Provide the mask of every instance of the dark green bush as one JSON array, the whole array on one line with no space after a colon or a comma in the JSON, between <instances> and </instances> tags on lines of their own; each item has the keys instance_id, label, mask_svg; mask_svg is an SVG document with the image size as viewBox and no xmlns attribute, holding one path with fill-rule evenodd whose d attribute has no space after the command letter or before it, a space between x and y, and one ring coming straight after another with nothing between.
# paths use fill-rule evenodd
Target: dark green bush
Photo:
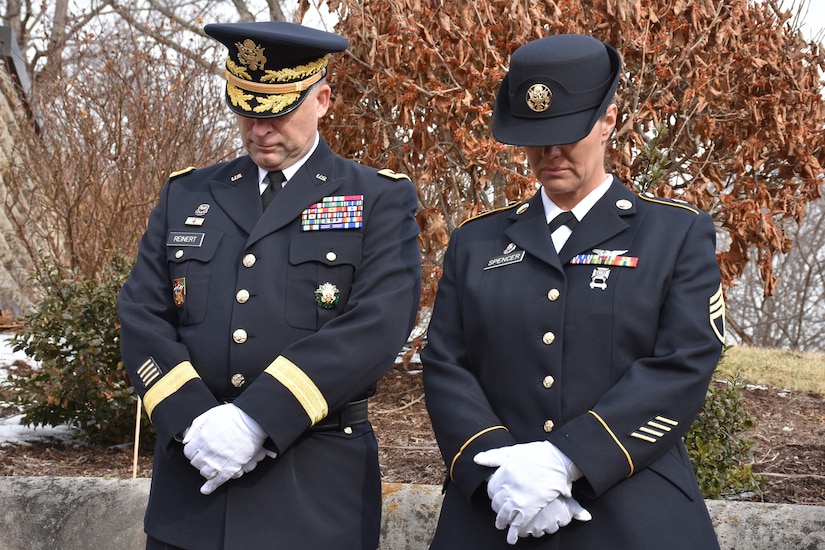
<instances>
[{"instance_id":1,"label":"dark green bush","mask_svg":"<svg viewBox=\"0 0 825 550\"><path fill-rule=\"evenodd\" d=\"M704 498L716 499L758 492L765 479L752 471L749 461L755 443L740 435L755 425L755 419L748 415L744 408L744 397L741 392L741 383L736 379L716 375L709 388L703 408L686 436L685 441Z\"/></svg>"},{"instance_id":2,"label":"dark green bush","mask_svg":"<svg viewBox=\"0 0 825 550\"><path fill-rule=\"evenodd\" d=\"M119 346L119 324L117 314L117 294L129 272L130 264L122 258L116 256L96 280L45 263L37 277L37 282L42 288L42 301L22 319L23 327L13 338L14 351L22 351L40 365L28 375L10 374L7 383L13 391L15 402L24 413L22 423L29 426L69 424L76 430L76 435L91 443L118 444L133 441L135 428L136 396L122 363ZM142 441L152 437L146 416L142 415Z\"/></svg>"}]
</instances>

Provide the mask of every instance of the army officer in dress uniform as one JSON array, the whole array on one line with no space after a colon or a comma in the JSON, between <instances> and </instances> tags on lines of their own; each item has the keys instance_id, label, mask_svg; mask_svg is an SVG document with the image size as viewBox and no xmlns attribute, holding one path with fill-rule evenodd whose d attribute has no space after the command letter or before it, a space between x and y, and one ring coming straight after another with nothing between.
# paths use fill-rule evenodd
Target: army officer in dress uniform
<instances>
[{"instance_id":1,"label":"army officer in dress uniform","mask_svg":"<svg viewBox=\"0 0 825 550\"><path fill-rule=\"evenodd\" d=\"M432 548L485 550L509 547L572 550L706 550L719 547L682 439L700 409L723 346L723 303L715 251L714 225L708 215L684 203L633 193L604 169L605 151L618 117L613 99L621 71L620 55L611 47L587 35L560 35L534 40L515 51L494 105L493 133L500 142L523 146L540 189L527 202L474 218L452 233L422 359L426 402L448 473L445 497Z\"/></svg>"},{"instance_id":2,"label":"army officer in dress uniform","mask_svg":"<svg viewBox=\"0 0 825 550\"><path fill-rule=\"evenodd\" d=\"M123 359L157 433L152 484L145 520L149 548L215 550L323 548L375 550L379 539L381 498L376 439L367 418L367 399L409 335L418 306L420 275L416 191L407 176L363 166L335 155L319 136L318 121L327 112L331 90L324 77L330 53L346 50L348 40L338 35L283 22L206 25L205 32L227 46L226 101L234 113L249 156L172 176L165 184L140 245L137 262L119 297Z\"/></svg>"}]
</instances>

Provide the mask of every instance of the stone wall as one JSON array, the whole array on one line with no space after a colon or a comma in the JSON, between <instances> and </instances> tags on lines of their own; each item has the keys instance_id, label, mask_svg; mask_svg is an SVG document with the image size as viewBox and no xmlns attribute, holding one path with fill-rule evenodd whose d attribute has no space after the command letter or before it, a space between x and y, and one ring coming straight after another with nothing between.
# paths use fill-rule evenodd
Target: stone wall
<instances>
[{"instance_id":1,"label":"stone wall","mask_svg":"<svg viewBox=\"0 0 825 550\"><path fill-rule=\"evenodd\" d=\"M100 549L143 550L145 543L142 521L149 490L150 479L128 479L41 477L0 477L0 550L79 550ZM706 501L722 550L796 550L825 548L825 507L718 501ZM441 503L441 486L431 485L384 484L383 511L380 550L427 550L436 526Z\"/></svg>"}]
</instances>

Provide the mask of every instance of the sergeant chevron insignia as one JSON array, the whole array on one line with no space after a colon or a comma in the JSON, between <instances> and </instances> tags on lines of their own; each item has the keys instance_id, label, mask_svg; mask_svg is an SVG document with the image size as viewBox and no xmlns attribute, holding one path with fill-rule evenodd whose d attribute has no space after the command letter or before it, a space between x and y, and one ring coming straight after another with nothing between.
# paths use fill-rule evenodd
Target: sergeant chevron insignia
<instances>
[{"instance_id":1,"label":"sergeant chevron insignia","mask_svg":"<svg viewBox=\"0 0 825 550\"><path fill-rule=\"evenodd\" d=\"M710 297L710 323L717 337L723 345L725 342L725 334L726 328L724 295L721 283L716 293Z\"/></svg>"}]
</instances>

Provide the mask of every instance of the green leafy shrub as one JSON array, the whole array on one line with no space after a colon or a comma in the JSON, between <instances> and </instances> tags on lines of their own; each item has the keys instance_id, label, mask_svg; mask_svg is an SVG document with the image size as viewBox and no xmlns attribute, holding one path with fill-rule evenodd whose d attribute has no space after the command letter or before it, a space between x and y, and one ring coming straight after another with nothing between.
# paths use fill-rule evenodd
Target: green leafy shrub
<instances>
[{"instance_id":1,"label":"green leafy shrub","mask_svg":"<svg viewBox=\"0 0 825 550\"><path fill-rule=\"evenodd\" d=\"M39 364L27 375L10 374L7 383L13 391L14 401L24 413L22 423L29 426L68 424L76 430L76 435L91 443L120 444L134 440L136 396L121 360L119 345L119 324L117 314L117 294L129 272L130 264L122 258L116 256L96 280L44 263L36 281L43 287L42 300L35 309L24 316L22 329L13 338L14 350L23 352ZM146 416L142 415L142 441L152 437Z\"/></svg>"},{"instance_id":2,"label":"green leafy shrub","mask_svg":"<svg viewBox=\"0 0 825 550\"><path fill-rule=\"evenodd\" d=\"M751 492L758 493L765 478L753 472L748 462L755 443L740 435L755 425L755 419L747 414L744 408L744 397L741 392L741 384L738 379L727 376L716 375L709 388L703 408L684 439L704 498L715 499L735 496Z\"/></svg>"}]
</instances>

